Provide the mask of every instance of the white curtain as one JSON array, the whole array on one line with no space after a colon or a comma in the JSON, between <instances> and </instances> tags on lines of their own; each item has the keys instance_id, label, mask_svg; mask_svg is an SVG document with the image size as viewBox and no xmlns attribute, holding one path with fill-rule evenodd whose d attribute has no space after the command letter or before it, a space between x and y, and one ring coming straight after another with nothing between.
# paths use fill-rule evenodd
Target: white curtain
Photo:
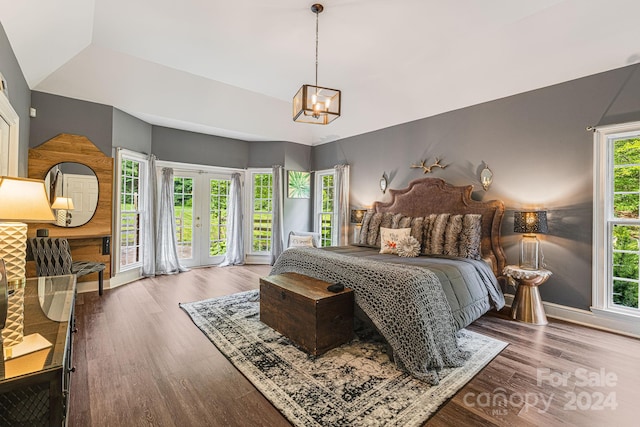
<instances>
[{"instance_id":1,"label":"white curtain","mask_svg":"<svg viewBox=\"0 0 640 427\"><path fill-rule=\"evenodd\" d=\"M350 222L349 211L349 178L350 166L345 164L346 165L337 165L334 167L336 180L335 184L336 198L336 204L335 209L337 220L336 228L338 232L337 239L337 246L345 246L349 244L349 226Z\"/></svg>"},{"instance_id":2,"label":"white curtain","mask_svg":"<svg viewBox=\"0 0 640 427\"><path fill-rule=\"evenodd\" d=\"M169 168L163 168L162 171L160 200L158 206L157 231L156 262L156 274L173 274L189 270L180 265L177 250L175 219L174 208L174 190L173 169Z\"/></svg>"},{"instance_id":3,"label":"white curtain","mask_svg":"<svg viewBox=\"0 0 640 427\"><path fill-rule=\"evenodd\" d=\"M219 265L220 267L232 265L240 265L244 264L244 251L242 219L243 214L242 201L242 191L240 177L240 173L232 173L231 178L229 200L229 204L227 214L227 222L226 253L224 261Z\"/></svg>"},{"instance_id":4,"label":"white curtain","mask_svg":"<svg viewBox=\"0 0 640 427\"><path fill-rule=\"evenodd\" d=\"M273 265L283 250L283 174L284 176L283 166L275 165L272 169L273 184L272 203L273 214L272 219L272 234L270 258L270 264Z\"/></svg>"},{"instance_id":5,"label":"white curtain","mask_svg":"<svg viewBox=\"0 0 640 427\"><path fill-rule=\"evenodd\" d=\"M143 227L142 234L142 276L149 277L155 276L156 270L155 260L156 236L156 201L157 197L156 156L151 153L148 157L148 162L146 174L147 189L143 207L142 220Z\"/></svg>"}]
</instances>

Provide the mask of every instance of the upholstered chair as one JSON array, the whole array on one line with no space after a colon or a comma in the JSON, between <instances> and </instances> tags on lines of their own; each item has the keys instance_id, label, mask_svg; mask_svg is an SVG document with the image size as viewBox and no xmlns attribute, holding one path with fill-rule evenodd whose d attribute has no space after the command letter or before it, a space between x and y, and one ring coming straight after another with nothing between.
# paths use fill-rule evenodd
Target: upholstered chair
<instances>
[{"instance_id":1,"label":"upholstered chair","mask_svg":"<svg viewBox=\"0 0 640 427\"><path fill-rule=\"evenodd\" d=\"M103 272L106 267L104 263L85 261L73 261L69 244L66 238L37 237L28 239L28 260L31 256L35 262L37 276L50 276L72 274L76 274L78 277L93 273L98 273L99 290L99 295L103 295Z\"/></svg>"}]
</instances>

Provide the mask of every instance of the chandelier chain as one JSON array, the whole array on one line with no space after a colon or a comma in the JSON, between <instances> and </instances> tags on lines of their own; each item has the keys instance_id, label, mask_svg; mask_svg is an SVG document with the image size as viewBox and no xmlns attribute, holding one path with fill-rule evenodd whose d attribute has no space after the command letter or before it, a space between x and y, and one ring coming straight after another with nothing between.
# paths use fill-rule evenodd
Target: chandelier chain
<instances>
[{"instance_id":1,"label":"chandelier chain","mask_svg":"<svg viewBox=\"0 0 640 427\"><path fill-rule=\"evenodd\" d=\"M317 92L318 80L318 42L319 38L318 33L319 35L319 11L320 10L316 9L316 30L315 51L315 82L316 90Z\"/></svg>"}]
</instances>

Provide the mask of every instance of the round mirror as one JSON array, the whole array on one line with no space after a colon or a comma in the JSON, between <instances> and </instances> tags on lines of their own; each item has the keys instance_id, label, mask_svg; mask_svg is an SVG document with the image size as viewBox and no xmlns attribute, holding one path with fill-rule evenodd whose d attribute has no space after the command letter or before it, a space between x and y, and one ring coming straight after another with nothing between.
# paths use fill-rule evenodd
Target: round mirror
<instances>
[{"instance_id":1,"label":"round mirror","mask_svg":"<svg viewBox=\"0 0 640 427\"><path fill-rule=\"evenodd\" d=\"M98 201L98 180L93 170L85 165L73 162L58 163L50 169L45 178L45 182L47 189L50 203L56 217L55 225L63 227L76 227L86 224L94 215Z\"/></svg>"}]
</instances>

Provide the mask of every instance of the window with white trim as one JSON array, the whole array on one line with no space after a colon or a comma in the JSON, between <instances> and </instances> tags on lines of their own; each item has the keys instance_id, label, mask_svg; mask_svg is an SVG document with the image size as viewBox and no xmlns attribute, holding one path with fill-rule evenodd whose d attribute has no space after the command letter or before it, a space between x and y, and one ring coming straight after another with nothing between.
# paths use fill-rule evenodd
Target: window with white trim
<instances>
[{"instance_id":1,"label":"window with white trim","mask_svg":"<svg viewBox=\"0 0 640 427\"><path fill-rule=\"evenodd\" d=\"M250 205L251 207L249 227L249 248L248 253L255 255L267 255L271 252L272 238L273 204L273 176L271 168L262 170L248 170L250 187Z\"/></svg>"},{"instance_id":2,"label":"window with white trim","mask_svg":"<svg viewBox=\"0 0 640 427\"><path fill-rule=\"evenodd\" d=\"M321 247L337 245L337 231L336 227L337 221L335 209L336 205L335 196L336 198L335 183L335 172L332 168L331 170L318 171L315 175L314 208L315 213L314 226L315 231L320 233L321 243Z\"/></svg>"},{"instance_id":3,"label":"window with white trim","mask_svg":"<svg viewBox=\"0 0 640 427\"><path fill-rule=\"evenodd\" d=\"M142 262L142 240L143 218L142 213L147 190L146 179L147 160L145 155L120 149L118 153L118 227L118 233L119 245L117 270L122 271L140 267Z\"/></svg>"},{"instance_id":4,"label":"window with white trim","mask_svg":"<svg viewBox=\"0 0 640 427\"><path fill-rule=\"evenodd\" d=\"M640 316L638 290L640 279L640 122L598 128L594 137L595 145L594 156L595 160L594 183L594 246L593 309L617 313Z\"/></svg>"}]
</instances>

